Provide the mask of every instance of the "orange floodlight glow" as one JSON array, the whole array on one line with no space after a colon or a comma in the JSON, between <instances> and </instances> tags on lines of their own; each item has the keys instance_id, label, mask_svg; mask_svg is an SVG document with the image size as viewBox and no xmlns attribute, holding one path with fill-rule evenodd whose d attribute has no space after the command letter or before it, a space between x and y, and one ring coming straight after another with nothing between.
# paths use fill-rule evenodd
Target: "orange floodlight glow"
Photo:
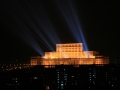
<instances>
[{"instance_id":1,"label":"orange floodlight glow","mask_svg":"<svg viewBox=\"0 0 120 90\"><path fill-rule=\"evenodd\" d=\"M83 51L83 43L68 43L66 44L56 44L56 52L45 52L45 55L41 57L42 56L31 57L30 63L32 64L30 65L62 65L60 64L65 65L84 65L99 64L109 64L109 59L110 58L99 55L99 53L95 51Z\"/></svg>"}]
</instances>

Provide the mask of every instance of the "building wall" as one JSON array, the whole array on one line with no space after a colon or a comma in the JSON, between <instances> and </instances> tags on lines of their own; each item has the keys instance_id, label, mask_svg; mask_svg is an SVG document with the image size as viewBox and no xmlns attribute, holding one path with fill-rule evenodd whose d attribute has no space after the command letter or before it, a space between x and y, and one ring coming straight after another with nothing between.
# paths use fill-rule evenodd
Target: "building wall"
<instances>
[{"instance_id":1,"label":"building wall","mask_svg":"<svg viewBox=\"0 0 120 90\"><path fill-rule=\"evenodd\" d=\"M41 57L37 56L39 57L32 57L31 60L31 65L59 65L63 64L65 65L69 65L73 64L74 65L89 64L108 64L109 62L109 58L105 58L104 56L99 55L99 53L95 51L83 51L83 44L81 43L70 43L68 44L56 44L56 52L45 52L45 55Z\"/></svg>"},{"instance_id":2,"label":"building wall","mask_svg":"<svg viewBox=\"0 0 120 90\"><path fill-rule=\"evenodd\" d=\"M95 58L95 55L100 54L98 52L94 51L83 51L83 47L82 43L71 43L69 44L57 44L56 47L56 52L45 52L45 54L44 58L48 59L49 58Z\"/></svg>"},{"instance_id":3,"label":"building wall","mask_svg":"<svg viewBox=\"0 0 120 90\"><path fill-rule=\"evenodd\" d=\"M83 48L82 43L73 43L71 44L57 44L56 47L56 52L82 52L83 50L82 46Z\"/></svg>"},{"instance_id":4,"label":"building wall","mask_svg":"<svg viewBox=\"0 0 120 90\"><path fill-rule=\"evenodd\" d=\"M49 58L95 58L95 55L94 57L93 52L86 52L82 51L84 52L45 52L45 54L44 58L48 59Z\"/></svg>"},{"instance_id":5,"label":"building wall","mask_svg":"<svg viewBox=\"0 0 120 90\"><path fill-rule=\"evenodd\" d=\"M37 65L38 63L37 64L37 59L31 59L30 62L31 65Z\"/></svg>"},{"instance_id":6,"label":"building wall","mask_svg":"<svg viewBox=\"0 0 120 90\"><path fill-rule=\"evenodd\" d=\"M90 58L92 59L86 59L82 58L84 59L42 59L36 60L38 59L34 60L36 59L31 59L31 65L35 65L35 64L38 65L85 65L98 64L109 64L109 59L105 58L107 59L99 59L101 58L95 59ZM34 64L32 64L32 63L33 63Z\"/></svg>"}]
</instances>

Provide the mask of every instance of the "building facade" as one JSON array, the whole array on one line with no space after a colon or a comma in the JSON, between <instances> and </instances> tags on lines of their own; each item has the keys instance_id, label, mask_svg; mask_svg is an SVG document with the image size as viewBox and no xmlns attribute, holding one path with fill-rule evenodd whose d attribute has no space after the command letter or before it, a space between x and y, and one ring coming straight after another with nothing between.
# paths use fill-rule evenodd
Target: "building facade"
<instances>
[{"instance_id":1,"label":"building facade","mask_svg":"<svg viewBox=\"0 0 120 90\"><path fill-rule=\"evenodd\" d=\"M30 63L32 64L30 65L62 65L60 64L67 65L82 65L86 64L84 65L95 64L109 64L109 59L110 58L99 55L99 52L93 51L84 51L83 48L83 43L69 43L67 44L56 44L56 52L45 52L45 55L41 57L42 56L39 56L31 57Z\"/></svg>"}]
</instances>

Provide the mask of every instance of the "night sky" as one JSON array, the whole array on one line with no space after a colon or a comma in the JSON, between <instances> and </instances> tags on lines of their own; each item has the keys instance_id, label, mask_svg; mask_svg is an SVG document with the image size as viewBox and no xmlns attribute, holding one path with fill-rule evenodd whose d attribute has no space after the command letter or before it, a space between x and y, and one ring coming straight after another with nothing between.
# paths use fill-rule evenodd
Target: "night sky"
<instances>
[{"instance_id":1,"label":"night sky","mask_svg":"<svg viewBox=\"0 0 120 90\"><path fill-rule=\"evenodd\" d=\"M55 50L55 43L66 43L77 42L75 38L75 37L71 31L70 27L66 21L66 19L71 20L70 16L74 17L74 13L68 13L72 11L72 9L69 4L69 0L17 0L1 0L0 3L0 13L1 11L0 18L0 62L9 61L16 61L14 60L23 61L27 61L29 60L31 56L35 56L40 55L40 52L50 51ZM73 11L75 11L75 15L79 16L75 19L80 22L80 27L81 27L89 50L98 51L102 55L108 56L111 58L116 59L114 58L119 58L120 47L119 40L120 36L119 34L120 26L119 28L120 21L119 8L118 2L112 1L112 0L108 2L103 0L104 1L101 0L96 2L96 0L92 1L88 0L89 1L83 0L72 0L72 3L74 7ZM68 17L64 17L67 13ZM62 7L62 10L61 9L60 7ZM64 11L66 12L61 13ZM59 39L60 41L57 40Z\"/></svg>"}]
</instances>

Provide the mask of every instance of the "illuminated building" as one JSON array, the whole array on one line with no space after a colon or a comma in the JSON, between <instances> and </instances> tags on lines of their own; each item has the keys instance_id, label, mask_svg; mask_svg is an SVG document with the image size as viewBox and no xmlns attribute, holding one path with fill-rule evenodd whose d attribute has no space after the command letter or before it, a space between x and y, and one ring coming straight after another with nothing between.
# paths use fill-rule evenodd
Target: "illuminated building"
<instances>
[{"instance_id":1,"label":"illuminated building","mask_svg":"<svg viewBox=\"0 0 120 90\"><path fill-rule=\"evenodd\" d=\"M30 63L32 64L30 65L83 65L98 64L109 64L109 59L110 58L99 55L99 53L95 51L84 51L83 48L83 43L69 43L67 44L56 44L56 52L45 52L45 55L41 57L42 56L31 57Z\"/></svg>"}]
</instances>

